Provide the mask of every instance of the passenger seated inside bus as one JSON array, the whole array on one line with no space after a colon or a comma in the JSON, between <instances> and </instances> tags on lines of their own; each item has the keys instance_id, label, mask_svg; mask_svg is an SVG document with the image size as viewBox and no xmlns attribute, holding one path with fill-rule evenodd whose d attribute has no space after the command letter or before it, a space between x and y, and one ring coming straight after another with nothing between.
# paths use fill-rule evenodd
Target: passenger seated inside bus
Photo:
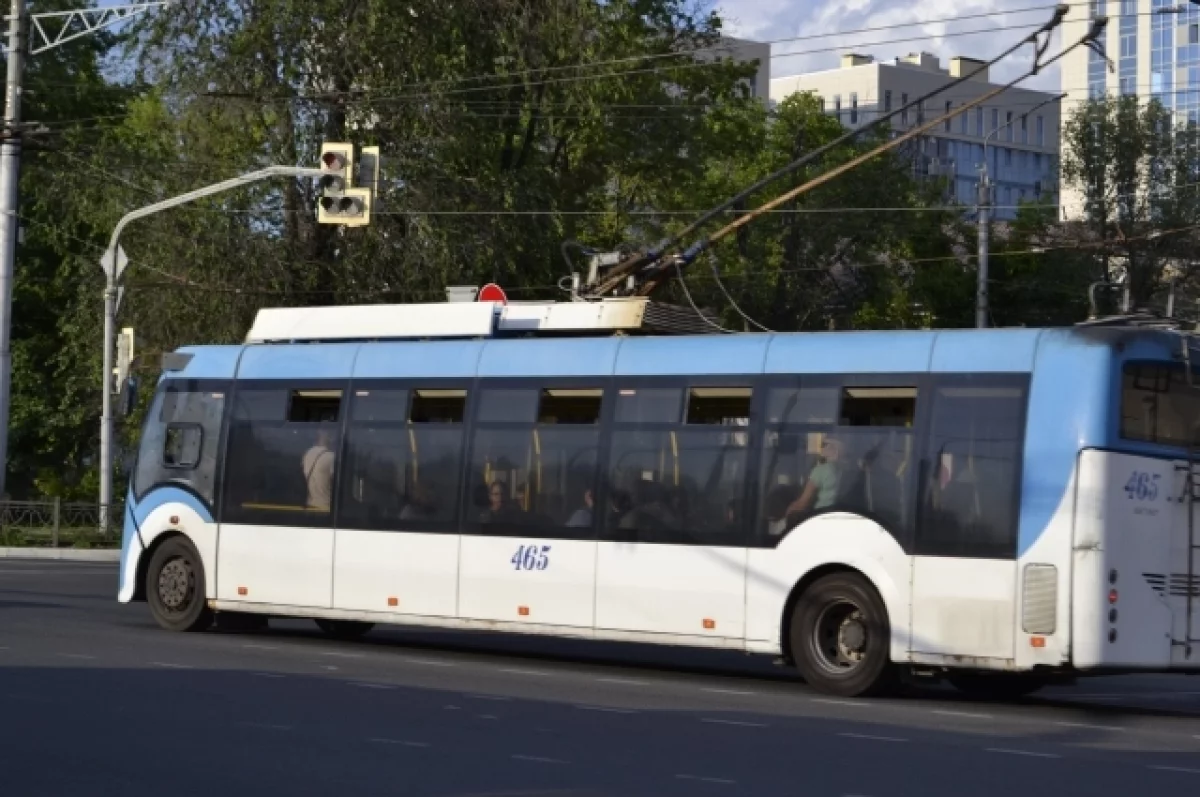
<instances>
[{"instance_id":1,"label":"passenger seated inside bus","mask_svg":"<svg viewBox=\"0 0 1200 797\"><path fill-rule=\"evenodd\" d=\"M619 529L639 529L649 531L661 531L679 528L679 517L671 506L671 497L667 495L667 488L659 483L648 479L639 479L634 486L633 507L625 513L618 523Z\"/></svg>"},{"instance_id":2,"label":"passenger seated inside bus","mask_svg":"<svg viewBox=\"0 0 1200 797\"><path fill-rule=\"evenodd\" d=\"M591 527L593 520L594 495L592 489L589 488L584 491L583 500L583 505L572 513L566 524L569 527Z\"/></svg>"},{"instance_id":3,"label":"passenger seated inside bus","mask_svg":"<svg viewBox=\"0 0 1200 797\"><path fill-rule=\"evenodd\" d=\"M816 511L832 506L838 498L838 492L843 476L844 463L841 461L842 443L830 435L826 435L822 443L818 462L810 472L800 496L789 505L784 514L786 518L807 513L811 510Z\"/></svg>"},{"instance_id":4,"label":"passenger seated inside bus","mask_svg":"<svg viewBox=\"0 0 1200 797\"><path fill-rule=\"evenodd\" d=\"M421 483L415 483L408 494L403 508L398 515L404 520L432 520L437 519L438 512L437 499L429 487Z\"/></svg>"},{"instance_id":5,"label":"passenger seated inside bus","mask_svg":"<svg viewBox=\"0 0 1200 797\"><path fill-rule=\"evenodd\" d=\"M331 448L331 437L329 431L322 429L317 432L315 444L303 455L302 464L307 485L307 508L326 512L330 511L332 494L335 456Z\"/></svg>"}]
</instances>

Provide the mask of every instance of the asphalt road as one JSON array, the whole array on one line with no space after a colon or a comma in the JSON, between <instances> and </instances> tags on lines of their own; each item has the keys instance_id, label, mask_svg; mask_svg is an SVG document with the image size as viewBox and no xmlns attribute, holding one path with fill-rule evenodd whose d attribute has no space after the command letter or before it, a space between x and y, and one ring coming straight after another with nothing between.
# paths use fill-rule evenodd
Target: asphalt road
<instances>
[{"instance_id":1,"label":"asphalt road","mask_svg":"<svg viewBox=\"0 0 1200 797\"><path fill-rule=\"evenodd\" d=\"M1200 677L1141 676L1085 680L1012 705L972 702L939 688L891 699L839 700L818 695L771 663L739 654L486 635L377 630L357 643L325 639L311 622L273 621L268 631L173 634L157 629L144 604L117 604L115 566L93 564L0 561L0 793L17 797L308 795L427 795L434 797L533 795L883 797L1200 794Z\"/></svg>"}]
</instances>

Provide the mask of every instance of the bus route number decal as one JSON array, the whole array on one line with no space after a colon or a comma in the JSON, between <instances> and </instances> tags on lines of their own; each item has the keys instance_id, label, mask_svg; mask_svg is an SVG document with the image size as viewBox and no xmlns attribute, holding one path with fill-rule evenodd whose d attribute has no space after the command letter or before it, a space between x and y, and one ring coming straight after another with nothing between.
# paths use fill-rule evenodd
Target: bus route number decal
<instances>
[{"instance_id":1,"label":"bus route number decal","mask_svg":"<svg viewBox=\"0 0 1200 797\"><path fill-rule=\"evenodd\" d=\"M510 561L515 570L546 570L549 564L550 545L530 545L520 545Z\"/></svg>"},{"instance_id":2,"label":"bus route number decal","mask_svg":"<svg viewBox=\"0 0 1200 797\"><path fill-rule=\"evenodd\" d=\"M1160 475L1134 471L1124 488L1128 498L1140 501L1153 501L1157 499Z\"/></svg>"}]
</instances>

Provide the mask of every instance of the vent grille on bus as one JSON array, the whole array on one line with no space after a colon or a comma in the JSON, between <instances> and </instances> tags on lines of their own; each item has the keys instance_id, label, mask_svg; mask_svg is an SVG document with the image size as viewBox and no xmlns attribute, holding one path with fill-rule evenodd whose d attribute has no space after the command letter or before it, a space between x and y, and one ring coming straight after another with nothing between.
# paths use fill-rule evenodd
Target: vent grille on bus
<instances>
[{"instance_id":1,"label":"vent grille on bus","mask_svg":"<svg viewBox=\"0 0 1200 797\"><path fill-rule=\"evenodd\" d=\"M643 321L643 329L653 332L672 334L712 334L722 331L715 326L716 318L710 314L698 315L694 309L652 301L645 306Z\"/></svg>"},{"instance_id":2,"label":"vent grille on bus","mask_svg":"<svg viewBox=\"0 0 1200 797\"><path fill-rule=\"evenodd\" d=\"M1170 595L1176 597L1200 597L1200 576L1193 576L1191 582L1189 591L1188 575L1184 573L1163 574L1159 573L1143 573L1144 578L1149 586L1161 595Z\"/></svg>"},{"instance_id":3,"label":"vent grille on bus","mask_svg":"<svg viewBox=\"0 0 1200 797\"><path fill-rule=\"evenodd\" d=\"M1031 634L1052 634L1056 632L1058 577L1057 569L1054 565L1040 564L1030 564L1025 567L1022 602L1023 630Z\"/></svg>"}]
</instances>

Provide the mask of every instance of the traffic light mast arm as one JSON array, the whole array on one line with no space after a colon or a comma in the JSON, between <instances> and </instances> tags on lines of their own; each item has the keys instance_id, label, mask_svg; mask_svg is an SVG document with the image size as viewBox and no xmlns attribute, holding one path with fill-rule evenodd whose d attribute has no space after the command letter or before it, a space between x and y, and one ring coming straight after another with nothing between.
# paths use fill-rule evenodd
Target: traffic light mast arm
<instances>
[{"instance_id":1,"label":"traffic light mast arm","mask_svg":"<svg viewBox=\"0 0 1200 797\"><path fill-rule=\"evenodd\" d=\"M112 490L114 455L113 444L114 432L112 375L114 363L116 304L118 285L123 269L119 256L119 238L124 228L132 221L209 196L273 177L319 177L323 173L320 168L287 166L272 166L137 209L126 214L119 220L113 231L109 247L104 254L102 262L106 275L104 299L102 410L100 458L100 531L106 533L109 519L108 514L113 501Z\"/></svg>"}]
</instances>

